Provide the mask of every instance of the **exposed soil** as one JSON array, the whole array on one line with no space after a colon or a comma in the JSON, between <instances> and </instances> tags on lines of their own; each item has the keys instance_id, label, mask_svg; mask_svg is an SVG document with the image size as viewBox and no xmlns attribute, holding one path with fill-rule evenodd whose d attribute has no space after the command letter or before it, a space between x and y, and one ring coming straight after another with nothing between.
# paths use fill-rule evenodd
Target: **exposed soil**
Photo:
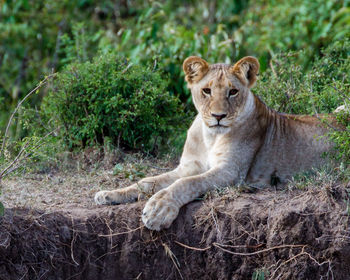
<instances>
[{"instance_id":1,"label":"exposed soil","mask_svg":"<svg viewBox=\"0 0 350 280\"><path fill-rule=\"evenodd\" d=\"M170 229L157 233L144 228L139 218L144 201L127 205L78 208L51 211L20 209L7 209L5 216L1 218L0 241L0 279L180 279L251 279L253 275L265 275L265 279L350 279L350 256L348 206L348 195L342 186L328 188L304 192L260 191L253 194L234 194L229 191L220 197L208 198L204 201L192 202L181 210L179 216Z\"/></svg>"},{"instance_id":2,"label":"exposed soil","mask_svg":"<svg viewBox=\"0 0 350 280\"><path fill-rule=\"evenodd\" d=\"M130 171L114 175L109 171L97 172L44 175L34 175L5 181L3 201L7 208L4 217L0 217L0 279L64 279L104 279L268 279L350 279L350 232L349 227L350 185L327 185L306 190L261 190L254 193L243 193L232 188L208 194L205 198L193 202L184 207L170 229L154 233L143 226L140 216L144 201L131 204L115 206L94 206L92 198L95 191L105 188L110 189L130 183ZM160 173L159 168L148 162L145 169L147 173ZM26 188L23 200L16 198L22 188ZM24 197L32 190L31 197Z\"/></svg>"}]
</instances>

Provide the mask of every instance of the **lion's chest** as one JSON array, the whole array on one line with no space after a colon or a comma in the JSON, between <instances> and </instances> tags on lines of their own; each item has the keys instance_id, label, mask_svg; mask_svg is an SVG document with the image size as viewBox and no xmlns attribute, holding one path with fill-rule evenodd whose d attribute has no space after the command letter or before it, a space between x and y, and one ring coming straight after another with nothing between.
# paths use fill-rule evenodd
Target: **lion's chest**
<instances>
[{"instance_id":1,"label":"lion's chest","mask_svg":"<svg viewBox=\"0 0 350 280\"><path fill-rule=\"evenodd\" d=\"M224 161L228 161L227 160L229 149L227 146L228 142L225 136L226 135L208 135L205 139L204 141L205 147L206 152L201 155L203 155L203 159L202 159L205 163L205 165L208 170L217 166Z\"/></svg>"}]
</instances>

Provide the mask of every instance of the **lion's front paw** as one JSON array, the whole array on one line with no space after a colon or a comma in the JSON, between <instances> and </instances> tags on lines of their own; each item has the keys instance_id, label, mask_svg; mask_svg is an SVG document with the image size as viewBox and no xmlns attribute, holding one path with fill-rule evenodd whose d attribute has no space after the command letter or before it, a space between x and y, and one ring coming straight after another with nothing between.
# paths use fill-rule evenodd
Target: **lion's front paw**
<instances>
[{"instance_id":1,"label":"lion's front paw","mask_svg":"<svg viewBox=\"0 0 350 280\"><path fill-rule=\"evenodd\" d=\"M132 202L133 202L137 200L137 196L130 192L125 191L124 189L119 189L121 190L107 191L100 191L96 193L94 199L96 204L101 205L115 205L123 203Z\"/></svg>"},{"instance_id":2,"label":"lion's front paw","mask_svg":"<svg viewBox=\"0 0 350 280\"><path fill-rule=\"evenodd\" d=\"M94 199L96 204L101 205L106 205L113 204L113 202L110 195L111 191L100 191L96 193Z\"/></svg>"},{"instance_id":3,"label":"lion's front paw","mask_svg":"<svg viewBox=\"0 0 350 280\"><path fill-rule=\"evenodd\" d=\"M179 208L172 199L168 198L166 190L162 190L154 195L146 204L143 210L142 216L142 220L146 227L152 230L156 230L158 231L164 228L169 228L172 223L178 215Z\"/></svg>"}]
</instances>

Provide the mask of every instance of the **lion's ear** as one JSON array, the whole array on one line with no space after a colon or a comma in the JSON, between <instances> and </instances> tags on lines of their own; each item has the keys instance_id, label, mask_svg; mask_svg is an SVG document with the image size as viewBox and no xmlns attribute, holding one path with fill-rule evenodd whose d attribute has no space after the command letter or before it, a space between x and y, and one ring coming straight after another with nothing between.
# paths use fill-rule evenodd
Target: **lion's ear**
<instances>
[{"instance_id":1,"label":"lion's ear","mask_svg":"<svg viewBox=\"0 0 350 280\"><path fill-rule=\"evenodd\" d=\"M195 83L201 80L209 70L209 65L206 61L199 57L195 56L191 56L187 58L186 58L184 62L183 63L183 70L185 74L185 78L186 80L189 84L194 83Z\"/></svg>"},{"instance_id":2,"label":"lion's ear","mask_svg":"<svg viewBox=\"0 0 350 280\"><path fill-rule=\"evenodd\" d=\"M241 81L244 84L250 88L254 85L257 79L257 75L259 71L260 65L258 61L255 57L248 56L239 60L235 65L231 67L231 72L237 76Z\"/></svg>"}]
</instances>

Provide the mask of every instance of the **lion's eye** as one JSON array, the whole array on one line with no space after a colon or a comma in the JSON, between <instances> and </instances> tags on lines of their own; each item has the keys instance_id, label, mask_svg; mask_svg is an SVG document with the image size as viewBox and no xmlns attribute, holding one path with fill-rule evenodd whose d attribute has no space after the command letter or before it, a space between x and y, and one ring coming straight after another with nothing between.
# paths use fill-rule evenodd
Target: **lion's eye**
<instances>
[{"instance_id":1,"label":"lion's eye","mask_svg":"<svg viewBox=\"0 0 350 280\"><path fill-rule=\"evenodd\" d=\"M231 89L229 92L229 96L234 96L238 94L238 90L236 89Z\"/></svg>"},{"instance_id":2,"label":"lion's eye","mask_svg":"<svg viewBox=\"0 0 350 280\"><path fill-rule=\"evenodd\" d=\"M205 94L210 95L211 93L211 89L209 88L203 88L202 90Z\"/></svg>"}]
</instances>

